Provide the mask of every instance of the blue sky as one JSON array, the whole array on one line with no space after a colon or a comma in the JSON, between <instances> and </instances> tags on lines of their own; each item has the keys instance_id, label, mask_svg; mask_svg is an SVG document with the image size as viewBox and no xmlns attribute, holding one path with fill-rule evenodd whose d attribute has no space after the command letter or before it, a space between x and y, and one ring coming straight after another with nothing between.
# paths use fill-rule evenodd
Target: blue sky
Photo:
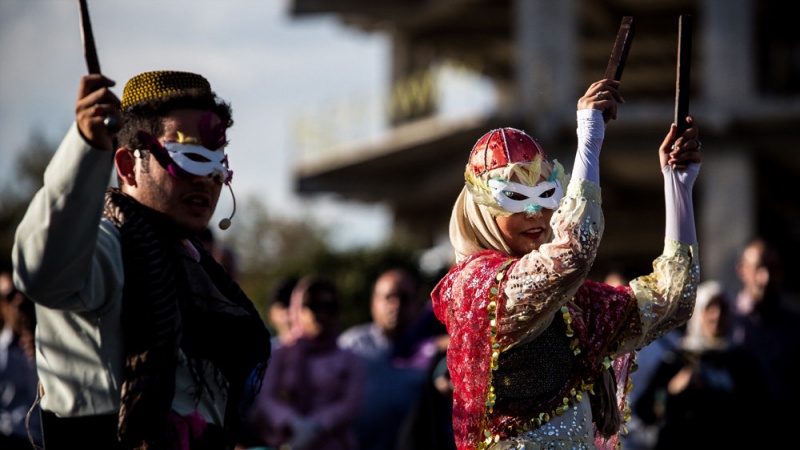
<instances>
[{"instance_id":1,"label":"blue sky","mask_svg":"<svg viewBox=\"0 0 800 450\"><path fill-rule=\"evenodd\" d=\"M355 231L335 239L366 245L382 239L387 218L382 209L366 205L342 205L328 201L307 203L298 199L291 190L291 172L297 150L292 132L295 122L309 110L385 91L388 83L388 42L385 36L363 33L341 25L335 16L324 15L292 20L288 14L289 2L282 0L87 0L102 72L118 82L115 91L120 96L125 81L142 71L166 69L192 71L205 75L219 94L232 102L235 124L230 133L229 156L233 170L237 207L250 195L258 196L274 211L286 215L315 211L322 217L351 218L359 227L334 222L334 229ZM78 0L0 0L0 134L4 143L0 148L0 188L8 186L14 161L34 130L57 143L72 121L79 78L87 71L80 36ZM229 195L224 191L216 217L227 216L230 211Z\"/></svg>"}]
</instances>

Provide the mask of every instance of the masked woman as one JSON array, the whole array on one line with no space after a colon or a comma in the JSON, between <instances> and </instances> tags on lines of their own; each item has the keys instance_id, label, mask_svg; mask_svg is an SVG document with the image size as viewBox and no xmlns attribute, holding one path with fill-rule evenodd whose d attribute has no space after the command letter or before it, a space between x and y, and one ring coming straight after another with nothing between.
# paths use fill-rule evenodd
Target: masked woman
<instances>
[{"instance_id":1,"label":"masked woman","mask_svg":"<svg viewBox=\"0 0 800 450\"><path fill-rule=\"evenodd\" d=\"M569 182L560 163L548 159L538 142L523 131L510 128L492 129L473 146L465 172L466 183L454 206L450 223L450 236L457 262L432 291L434 310L449 332L448 365L454 385L453 426L458 449L580 449L613 448L617 443L627 407L624 396L635 351L687 321L693 309L700 271L691 191L701 163L698 130L692 118L687 118L688 129L681 136L672 124L657 154L665 184L666 222L664 252L653 261L653 272L618 288L587 280L604 230L600 191L599 158L607 120L616 119L617 104L623 102L617 81L603 80L593 83L578 102L578 148Z\"/></svg>"}]
</instances>

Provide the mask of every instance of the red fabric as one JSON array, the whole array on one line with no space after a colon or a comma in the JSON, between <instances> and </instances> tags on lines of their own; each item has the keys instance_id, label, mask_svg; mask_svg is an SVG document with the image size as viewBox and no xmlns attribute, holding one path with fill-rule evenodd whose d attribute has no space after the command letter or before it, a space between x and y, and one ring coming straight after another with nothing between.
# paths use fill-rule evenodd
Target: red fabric
<instances>
[{"instance_id":1,"label":"red fabric","mask_svg":"<svg viewBox=\"0 0 800 450\"><path fill-rule=\"evenodd\" d=\"M501 292L505 282L495 283L498 272L502 267L515 259L501 252L485 251L470 256L452 268L437 285L431 294L435 315L446 325L450 338L447 360L454 386L453 402L453 427L458 450L474 449L485 438L483 432L487 426L493 434L510 437L498 423L483 423L491 365L491 326L487 309L491 300L491 288L497 285ZM578 341L584 363L596 368L599 375L603 358L614 350L614 339L631 318L636 310L636 301L629 287L617 288L605 284L586 281L576 294L574 299L566 303L572 318L572 328ZM618 387L618 398L621 411L625 404L624 395L632 359L629 355L623 355L613 361ZM502 317L504 299L501 293L498 303L497 316ZM610 448L617 440L613 439L605 444L598 440L599 448ZM537 411L521 421L538 415Z\"/></svg>"},{"instance_id":2,"label":"red fabric","mask_svg":"<svg viewBox=\"0 0 800 450\"><path fill-rule=\"evenodd\" d=\"M469 166L475 175L479 175L497 168L506 166L512 163L534 161L537 154L545 159L544 151L536 140L522 131L512 128L501 128L492 130L481 137L473 147L469 160Z\"/></svg>"}]
</instances>

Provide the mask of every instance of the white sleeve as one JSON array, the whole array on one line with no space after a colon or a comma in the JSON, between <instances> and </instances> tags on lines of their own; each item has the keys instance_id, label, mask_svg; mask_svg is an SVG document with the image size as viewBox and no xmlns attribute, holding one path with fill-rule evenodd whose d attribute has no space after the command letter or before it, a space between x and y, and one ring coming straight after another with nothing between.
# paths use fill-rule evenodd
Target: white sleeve
<instances>
[{"instance_id":1,"label":"white sleeve","mask_svg":"<svg viewBox=\"0 0 800 450\"><path fill-rule=\"evenodd\" d=\"M697 239L693 207L692 192L694 183L698 175L701 163L689 163L685 169L675 170L669 164L662 169L664 179L666 218L665 238L674 239L688 245L693 245L697 243Z\"/></svg>"},{"instance_id":2,"label":"white sleeve","mask_svg":"<svg viewBox=\"0 0 800 450\"><path fill-rule=\"evenodd\" d=\"M599 157L604 136L605 126L601 110L591 109L583 109L577 111L577 129L578 145L572 172L570 177L588 180L599 185Z\"/></svg>"}]
</instances>

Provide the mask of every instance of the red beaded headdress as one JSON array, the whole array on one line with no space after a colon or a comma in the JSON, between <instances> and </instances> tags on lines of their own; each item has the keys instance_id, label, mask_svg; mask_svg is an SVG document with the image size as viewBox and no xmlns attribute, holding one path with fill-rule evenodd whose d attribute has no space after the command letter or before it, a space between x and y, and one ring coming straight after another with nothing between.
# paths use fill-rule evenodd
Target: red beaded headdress
<instances>
[{"instance_id":1,"label":"red beaded headdress","mask_svg":"<svg viewBox=\"0 0 800 450\"><path fill-rule=\"evenodd\" d=\"M482 136L473 147L469 160L469 167L475 176L479 177L485 173L494 169L506 166L512 163L532 162L538 154L544 159L547 159L539 143L529 135L518 129L507 127L492 130Z\"/></svg>"},{"instance_id":2,"label":"red beaded headdress","mask_svg":"<svg viewBox=\"0 0 800 450\"><path fill-rule=\"evenodd\" d=\"M466 187L472 196L473 201L488 208L490 213L495 216L511 214L497 203L488 184L490 178L501 179L509 181L513 178L518 182L532 187L541 181L542 163L552 170L549 177L551 181L557 179L563 187L565 183L563 166L555 160L548 161L543 149L537 141L522 130L506 127L491 130L482 136L473 147L465 172Z\"/></svg>"}]
</instances>

